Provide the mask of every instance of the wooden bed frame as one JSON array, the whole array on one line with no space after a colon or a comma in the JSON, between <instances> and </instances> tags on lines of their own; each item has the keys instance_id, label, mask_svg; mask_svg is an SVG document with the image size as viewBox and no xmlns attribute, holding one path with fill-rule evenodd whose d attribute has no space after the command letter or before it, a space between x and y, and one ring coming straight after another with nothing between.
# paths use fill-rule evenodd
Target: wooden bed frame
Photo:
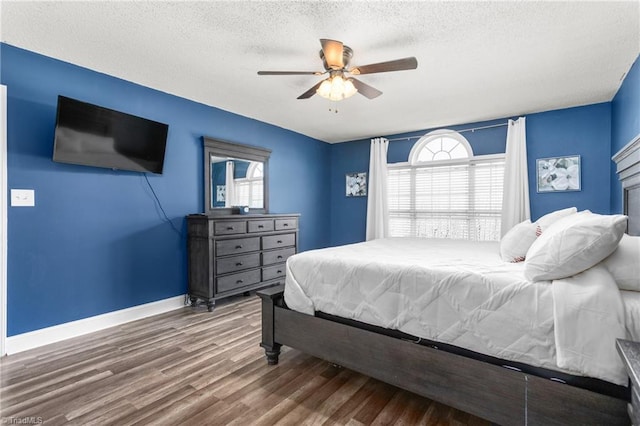
<instances>
[{"instance_id":1,"label":"wooden bed frame","mask_svg":"<svg viewBox=\"0 0 640 426\"><path fill-rule=\"evenodd\" d=\"M591 424L596 425L629 425L630 421L627 412L628 394L614 396L563 383L528 372L518 371L508 367L407 340L322 316L312 316L288 309L284 303L283 286L277 286L259 292L262 302L262 344L269 364L277 364L281 346L285 345L388 383L502 425L524 424L543 425ZM640 233L640 135L613 157L617 164L624 192L624 211L629 217L628 232L634 236Z\"/></svg>"},{"instance_id":2,"label":"wooden bed frame","mask_svg":"<svg viewBox=\"0 0 640 426\"><path fill-rule=\"evenodd\" d=\"M257 292L262 299L262 346L265 350L269 364L277 364L281 346L285 345L388 383L502 425L524 424L543 425L591 424L596 425L629 425L626 408L627 400L601 394L442 350L330 320L293 311L284 306L282 285Z\"/></svg>"}]
</instances>

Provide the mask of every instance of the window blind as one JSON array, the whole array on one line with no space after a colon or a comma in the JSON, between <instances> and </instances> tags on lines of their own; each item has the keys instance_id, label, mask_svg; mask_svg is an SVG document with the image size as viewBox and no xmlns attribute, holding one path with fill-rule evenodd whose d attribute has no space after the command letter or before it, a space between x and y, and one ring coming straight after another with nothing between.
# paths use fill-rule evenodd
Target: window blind
<instances>
[{"instance_id":1,"label":"window blind","mask_svg":"<svg viewBox=\"0 0 640 426\"><path fill-rule=\"evenodd\" d=\"M474 240L500 240L500 222L502 203L504 164L504 158L482 160L480 156L475 159L462 163L442 165L390 167L388 174L388 186L390 229L390 236L408 236L434 238L458 238Z\"/></svg>"},{"instance_id":2,"label":"window blind","mask_svg":"<svg viewBox=\"0 0 640 426\"><path fill-rule=\"evenodd\" d=\"M257 179L240 179L236 180L235 189L236 193L235 202L236 205L247 205L251 207L257 207L259 208L263 206L263 182L261 177Z\"/></svg>"}]
</instances>

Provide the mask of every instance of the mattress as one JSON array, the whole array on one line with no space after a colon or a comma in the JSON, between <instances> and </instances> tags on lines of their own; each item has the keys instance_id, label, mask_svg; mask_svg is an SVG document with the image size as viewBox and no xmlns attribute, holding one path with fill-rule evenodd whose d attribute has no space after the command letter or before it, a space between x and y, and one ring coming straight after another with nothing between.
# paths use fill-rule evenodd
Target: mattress
<instances>
[{"instance_id":1,"label":"mattress","mask_svg":"<svg viewBox=\"0 0 640 426\"><path fill-rule=\"evenodd\" d=\"M300 253L288 259L284 297L288 307L297 311L312 315L317 311L399 331L423 338L453 345L487 355L572 374L582 374L578 371L557 367L554 334L554 302L551 281L530 282L524 278L523 263L506 263L501 260L497 242L474 242L463 240L390 238ZM640 318L640 298L633 294L624 297L627 318ZM610 377L597 377L614 382Z\"/></svg>"}]
</instances>

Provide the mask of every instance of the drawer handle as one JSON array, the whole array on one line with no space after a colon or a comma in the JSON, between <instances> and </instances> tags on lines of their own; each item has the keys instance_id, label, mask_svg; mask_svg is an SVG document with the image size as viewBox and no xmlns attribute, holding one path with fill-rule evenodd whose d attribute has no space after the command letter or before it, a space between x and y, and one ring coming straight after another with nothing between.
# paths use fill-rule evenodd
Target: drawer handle
<instances>
[{"instance_id":1,"label":"drawer handle","mask_svg":"<svg viewBox=\"0 0 640 426\"><path fill-rule=\"evenodd\" d=\"M233 226L229 226L225 229L228 230L234 230L234 227Z\"/></svg>"},{"instance_id":2,"label":"drawer handle","mask_svg":"<svg viewBox=\"0 0 640 426\"><path fill-rule=\"evenodd\" d=\"M258 228L264 228L264 225L258 225Z\"/></svg>"},{"instance_id":3,"label":"drawer handle","mask_svg":"<svg viewBox=\"0 0 640 426\"><path fill-rule=\"evenodd\" d=\"M283 227L287 227L290 225L288 223L284 223L283 226Z\"/></svg>"},{"instance_id":4,"label":"drawer handle","mask_svg":"<svg viewBox=\"0 0 640 426\"><path fill-rule=\"evenodd\" d=\"M236 284L242 284L243 282L244 281L240 279L236 281Z\"/></svg>"},{"instance_id":5,"label":"drawer handle","mask_svg":"<svg viewBox=\"0 0 640 426\"><path fill-rule=\"evenodd\" d=\"M277 244L281 244L284 242L282 240L278 240L277 243Z\"/></svg>"},{"instance_id":6,"label":"drawer handle","mask_svg":"<svg viewBox=\"0 0 640 426\"><path fill-rule=\"evenodd\" d=\"M278 255L277 258L277 259L281 259L284 257L282 255Z\"/></svg>"},{"instance_id":7,"label":"drawer handle","mask_svg":"<svg viewBox=\"0 0 640 426\"><path fill-rule=\"evenodd\" d=\"M283 272L281 270L277 270L277 273L280 274Z\"/></svg>"},{"instance_id":8,"label":"drawer handle","mask_svg":"<svg viewBox=\"0 0 640 426\"><path fill-rule=\"evenodd\" d=\"M241 249L244 247L241 245L237 245L236 244L235 249Z\"/></svg>"},{"instance_id":9,"label":"drawer handle","mask_svg":"<svg viewBox=\"0 0 640 426\"><path fill-rule=\"evenodd\" d=\"M234 265L238 266L242 266L243 264L243 262L236 262L236 264Z\"/></svg>"}]
</instances>

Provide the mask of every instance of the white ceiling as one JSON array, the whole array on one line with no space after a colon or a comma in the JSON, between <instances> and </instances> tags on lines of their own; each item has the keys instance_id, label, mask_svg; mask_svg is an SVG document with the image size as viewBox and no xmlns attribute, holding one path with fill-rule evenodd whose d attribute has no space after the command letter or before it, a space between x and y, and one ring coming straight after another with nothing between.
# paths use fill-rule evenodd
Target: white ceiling
<instances>
[{"instance_id":1,"label":"white ceiling","mask_svg":"<svg viewBox=\"0 0 640 426\"><path fill-rule=\"evenodd\" d=\"M4 42L189 99L289 129L330 143L609 101L617 91L624 76L640 52L640 2L580 1L548 2L323 1L93 2L15 2L3 0L0 5L1 20L0 35ZM295 99L324 77L308 76L257 76L257 70L323 70L319 54L321 37L339 40L353 49L352 67L415 55L418 61L417 70L359 76L360 80L384 92L373 101L359 95L335 104L316 95L306 101Z\"/></svg>"}]
</instances>

